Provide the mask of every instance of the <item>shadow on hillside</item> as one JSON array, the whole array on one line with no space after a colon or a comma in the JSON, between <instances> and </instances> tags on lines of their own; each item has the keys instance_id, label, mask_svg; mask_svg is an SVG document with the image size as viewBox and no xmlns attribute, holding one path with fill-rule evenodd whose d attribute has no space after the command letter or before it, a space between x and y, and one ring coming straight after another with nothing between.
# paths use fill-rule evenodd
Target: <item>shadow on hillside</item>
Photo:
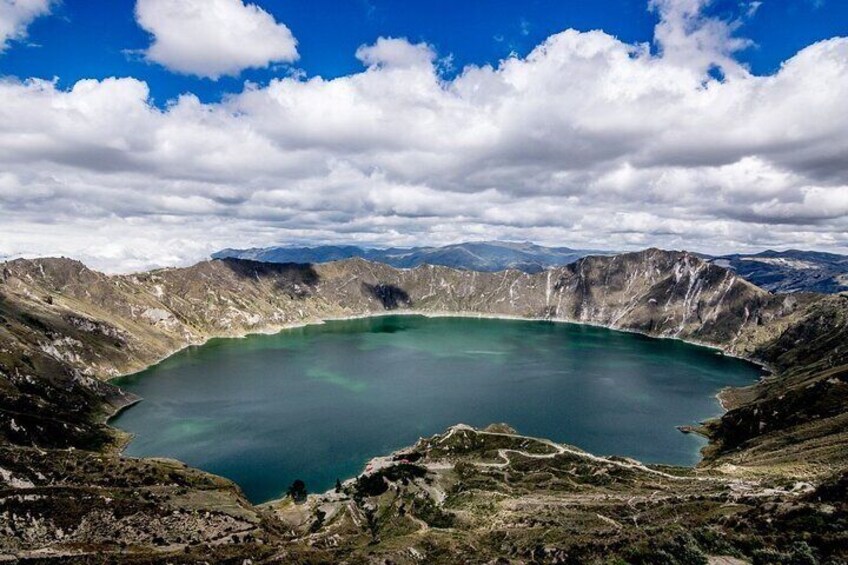
<instances>
[{"instance_id":1,"label":"shadow on hillside","mask_svg":"<svg viewBox=\"0 0 848 565\"><path fill-rule=\"evenodd\" d=\"M407 292L398 286L385 284L378 284L374 285L362 282L362 288L365 293L377 299L382 304L385 309L390 310L396 309L402 306L409 307L412 305L412 301Z\"/></svg>"},{"instance_id":2,"label":"shadow on hillside","mask_svg":"<svg viewBox=\"0 0 848 565\"><path fill-rule=\"evenodd\" d=\"M320 276L312 264L286 263L272 263L230 258L217 260L229 268L234 274L240 278L260 281L267 280L271 281L276 290L288 294L291 298L302 299L312 296L315 288L320 281Z\"/></svg>"}]
</instances>

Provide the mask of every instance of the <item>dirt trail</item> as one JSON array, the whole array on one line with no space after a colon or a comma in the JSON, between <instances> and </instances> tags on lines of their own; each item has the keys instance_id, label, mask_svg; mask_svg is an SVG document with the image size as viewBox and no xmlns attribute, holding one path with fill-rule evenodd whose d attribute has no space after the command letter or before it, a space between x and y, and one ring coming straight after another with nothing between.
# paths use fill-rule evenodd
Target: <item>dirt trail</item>
<instances>
[{"instance_id":1,"label":"dirt trail","mask_svg":"<svg viewBox=\"0 0 848 565\"><path fill-rule=\"evenodd\" d=\"M769 496L790 495L795 496L808 493L813 486L805 483L798 483L790 489L766 488L758 481L722 476L680 476L654 469L636 461L628 462L595 455L581 450L545 439L521 435L477 430L465 424L459 424L452 427L438 443L444 443L458 431L467 431L480 435L496 436L522 440L545 445L555 450L553 453L537 454L517 449L503 448L497 451L500 462L473 462L478 466L496 468L505 468L512 463L510 454L532 459L552 459L565 453L603 464L646 473L674 481L703 481L727 485L737 496ZM426 465L431 470L445 470L445 463L435 462Z\"/></svg>"}]
</instances>

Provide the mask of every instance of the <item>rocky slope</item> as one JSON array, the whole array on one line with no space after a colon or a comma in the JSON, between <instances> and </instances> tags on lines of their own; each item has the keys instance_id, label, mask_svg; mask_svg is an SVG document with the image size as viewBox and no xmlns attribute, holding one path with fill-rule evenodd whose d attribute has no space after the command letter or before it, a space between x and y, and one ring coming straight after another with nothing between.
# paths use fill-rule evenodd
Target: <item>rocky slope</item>
<instances>
[{"instance_id":1,"label":"rocky slope","mask_svg":"<svg viewBox=\"0 0 848 565\"><path fill-rule=\"evenodd\" d=\"M267 505L279 519L329 561L347 559L351 562L404 563L440 562L461 563L627 563L642 564L755 563L844 563L848 505L844 496L845 479L825 480L820 486L769 479L756 481L682 469L647 467L629 459L597 457L567 445L522 436L503 424L481 430L459 425L390 456L371 460L368 471L335 491L312 497L303 505L289 499Z\"/></svg>"},{"instance_id":2,"label":"rocky slope","mask_svg":"<svg viewBox=\"0 0 848 565\"><path fill-rule=\"evenodd\" d=\"M848 297L810 294L774 295L748 283L733 272L684 252L652 250L609 257L588 257L566 266L531 275L517 270L484 273L429 266L403 270L358 259L315 265L273 264L239 260L214 260L183 269L167 269L133 275L105 276L69 259L15 260L3 264L0 274L0 481L0 525L0 551L19 555L80 553L91 557L114 551L148 560L178 552L213 551L223 559L229 556L311 558L310 537L323 531L323 522L307 535L284 514L250 507L234 485L173 463L121 458L115 453L123 438L104 423L109 414L134 400L103 379L142 368L185 346L216 336L236 336L334 317L371 314L391 310L462 313L580 321L713 345L729 353L768 363L776 373L758 385L724 394L727 413L701 430L713 438L703 469L735 480L770 481L803 480L819 484L848 467L846 450ZM532 492L536 474L518 475L517 483ZM572 505L547 488L541 490L553 505ZM544 543L536 530L528 528L525 543ZM471 518L479 526L489 519L474 506ZM635 547L636 538L625 538L620 549ZM427 511L441 515L444 499ZM467 543L481 543L474 527ZM638 490L635 479L618 486ZM363 532L372 527L357 514ZM498 500L500 489L492 485L491 497ZM686 486L696 494L702 481ZM297 510L317 521L318 513Z\"/></svg>"}]
</instances>

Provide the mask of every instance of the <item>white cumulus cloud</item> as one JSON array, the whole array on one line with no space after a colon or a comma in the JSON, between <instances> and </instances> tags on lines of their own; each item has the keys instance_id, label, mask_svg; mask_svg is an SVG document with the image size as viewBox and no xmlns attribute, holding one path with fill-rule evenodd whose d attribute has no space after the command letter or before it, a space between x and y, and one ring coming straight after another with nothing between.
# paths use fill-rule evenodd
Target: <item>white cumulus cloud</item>
<instances>
[{"instance_id":1,"label":"white cumulus cloud","mask_svg":"<svg viewBox=\"0 0 848 565\"><path fill-rule=\"evenodd\" d=\"M705 72L712 67L718 68L725 74L744 74L744 69L733 57L734 53L754 45L751 41L733 35L740 25L740 21L730 21L704 16L704 9L711 4L713 0L650 0L649 6L660 14L660 21L655 30L655 41L667 60L686 65L701 73Z\"/></svg>"},{"instance_id":2,"label":"white cumulus cloud","mask_svg":"<svg viewBox=\"0 0 848 565\"><path fill-rule=\"evenodd\" d=\"M429 66L436 59L436 54L432 47L424 43L412 44L407 39L397 38L388 38L380 37L374 45L363 45L356 51L356 57L368 67L390 66L399 67Z\"/></svg>"},{"instance_id":3,"label":"white cumulus cloud","mask_svg":"<svg viewBox=\"0 0 848 565\"><path fill-rule=\"evenodd\" d=\"M0 0L0 54L8 48L10 41L19 40L26 37L27 26L38 17L49 14L53 0Z\"/></svg>"},{"instance_id":4,"label":"white cumulus cloud","mask_svg":"<svg viewBox=\"0 0 848 565\"><path fill-rule=\"evenodd\" d=\"M272 15L253 4L246 4L241 0L137 0L135 12L138 24L152 35L152 43L145 53L146 58L176 72L217 79L223 75L237 75L244 69L265 67L274 62L292 62L298 58L297 42L288 27L275 21Z\"/></svg>"},{"instance_id":5,"label":"white cumulus cloud","mask_svg":"<svg viewBox=\"0 0 848 565\"><path fill-rule=\"evenodd\" d=\"M770 75L755 75L740 65L720 81L706 74L712 64L729 65L733 54L705 35L732 33L699 12L672 13L663 7L661 27L683 25L675 34L698 34L687 57L624 42L603 32L567 30L549 37L525 57L509 57L495 66L469 66L449 80L440 75L434 48L400 39L380 39L358 51L364 70L331 80L297 76L276 79L263 86L251 85L217 103L204 103L189 93L160 108L151 103L146 83L130 77L80 81L69 90L42 80L0 81L0 255L71 255L108 270L124 270L195 261L218 248L294 242L353 242L388 245L437 244L469 239L498 238L621 250L653 245L710 252L744 251L769 247L803 247L848 252L848 38L835 38L805 47Z\"/></svg>"}]
</instances>

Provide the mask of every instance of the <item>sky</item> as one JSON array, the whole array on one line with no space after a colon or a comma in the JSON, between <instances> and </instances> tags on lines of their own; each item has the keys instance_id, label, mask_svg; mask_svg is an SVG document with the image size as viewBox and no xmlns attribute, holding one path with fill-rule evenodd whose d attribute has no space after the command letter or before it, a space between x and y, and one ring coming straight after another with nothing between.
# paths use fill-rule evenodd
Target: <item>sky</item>
<instances>
[{"instance_id":1,"label":"sky","mask_svg":"<svg viewBox=\"0 0 848 565\"><path fill-rule=\"evenodd\" d=\"M848 253L848 2L833 0L450 0L0 0L0 257L66 255L110 273L192 263L221 248L292 244L353 243L376 246L441 244L488 239L529 240L548 245L625 250L654 246L714 253L796 248Z\"/></svg>"}]
</instances>

